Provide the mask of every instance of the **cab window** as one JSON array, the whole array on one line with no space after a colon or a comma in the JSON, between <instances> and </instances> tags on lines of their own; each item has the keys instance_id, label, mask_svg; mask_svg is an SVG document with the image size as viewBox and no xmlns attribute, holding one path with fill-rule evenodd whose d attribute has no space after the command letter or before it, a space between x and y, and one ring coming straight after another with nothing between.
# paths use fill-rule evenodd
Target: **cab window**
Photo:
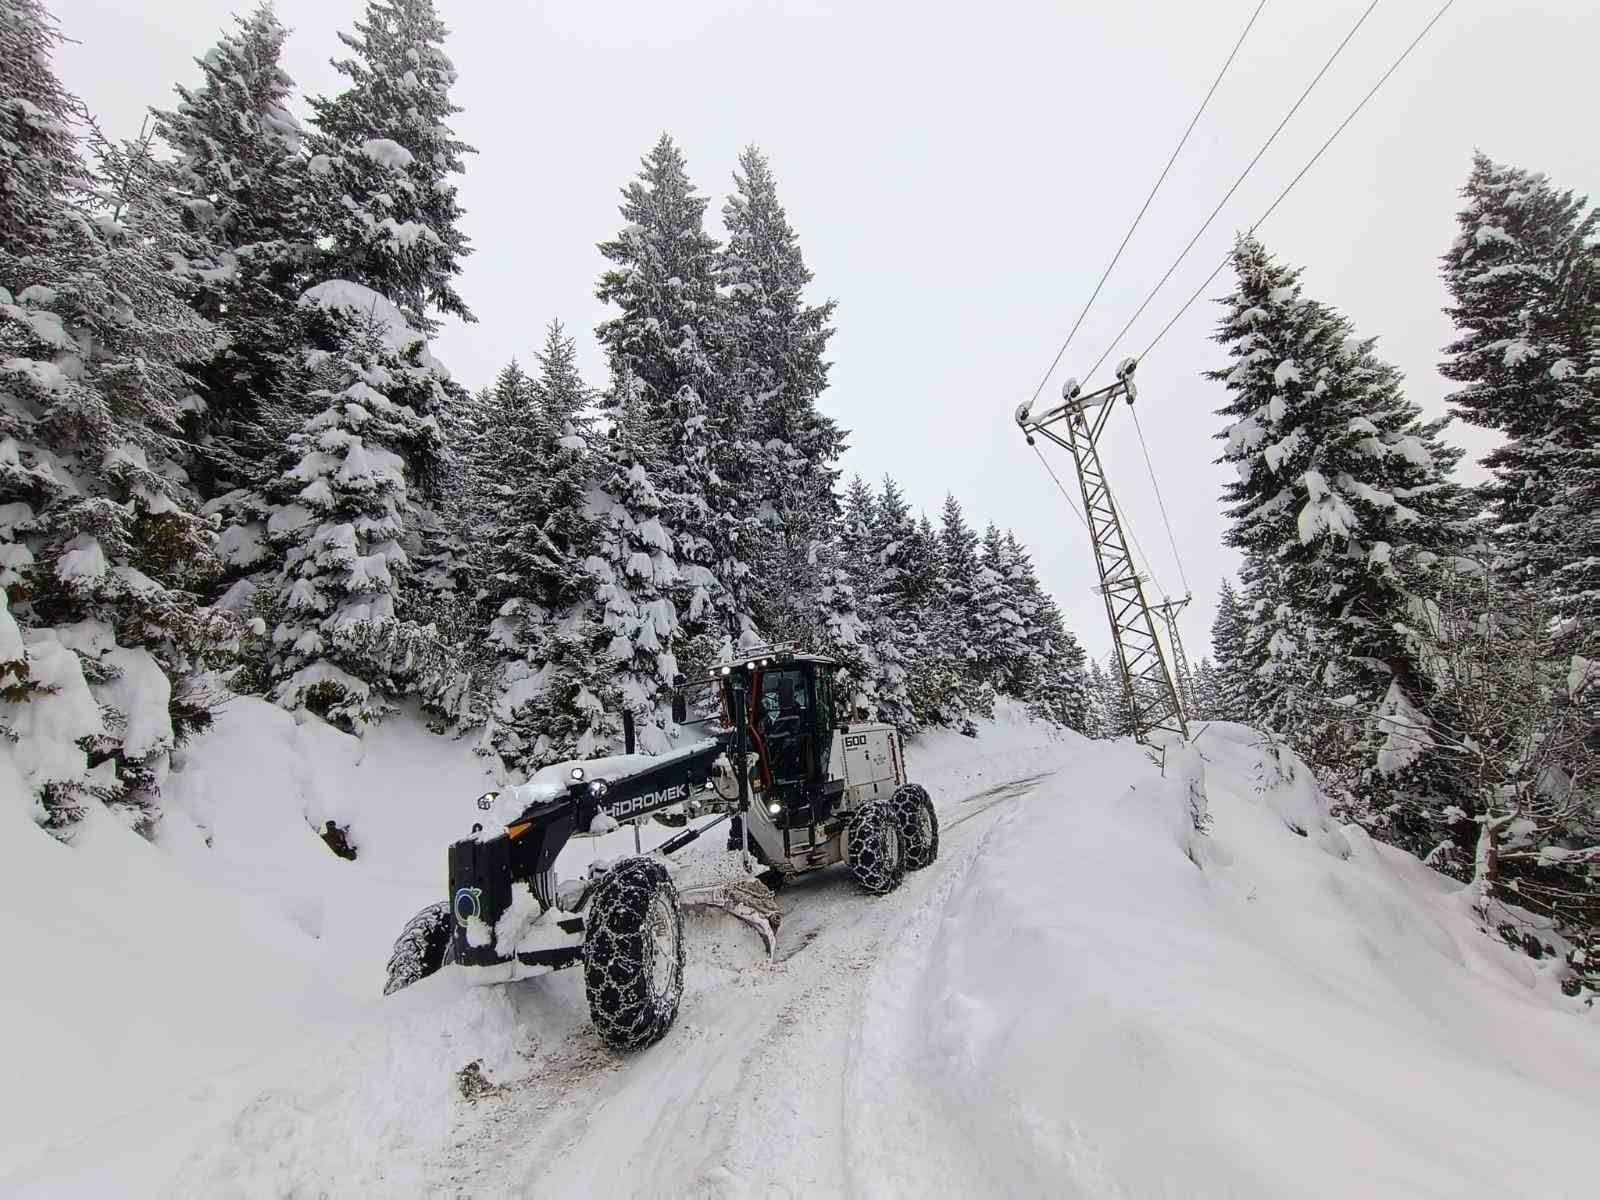
<instances>
[{"instance_id":1,"label":"cab window","mask_svg":"<svg viewBox=\"0 0 1600 1200\"><path fill-rule=\"evenodd\" d=\"M770 671L763 675L761 700L764 722L770 728L781 728L795 718L795 724L803 726L810 711L810 699L803 674L797 670Z\"/></svg>"}]
</instances>

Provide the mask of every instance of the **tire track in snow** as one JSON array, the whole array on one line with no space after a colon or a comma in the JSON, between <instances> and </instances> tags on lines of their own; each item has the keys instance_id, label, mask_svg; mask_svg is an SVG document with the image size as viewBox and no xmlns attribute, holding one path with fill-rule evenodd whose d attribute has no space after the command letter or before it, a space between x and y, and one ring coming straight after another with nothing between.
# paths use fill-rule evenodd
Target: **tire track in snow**
<instances>
[{"instance_id":1,"label":"tire track in snow","mask_svg":"<svg viewBox=\"0 0 1600 1200\"><path fill-rule=\"evenodd\" d=\"M862 1006L851 1036L843 1074L848 1192L855 1195L989 1195L996 1191L992 1165L969 1137L960 1113L948 1112L939 1092L924 1081L926 1043L923 1034L933 1001L925 981L931 953L953 898L996 831L1024 816L1025 804L998 814L944 875L935 894L906 921L864 986ZM982 807L951 822L951 827L970 821L1007 799L1025 800L1052 771L989 790L962 803L988 799Z\"/></svg>"}]
</instances>

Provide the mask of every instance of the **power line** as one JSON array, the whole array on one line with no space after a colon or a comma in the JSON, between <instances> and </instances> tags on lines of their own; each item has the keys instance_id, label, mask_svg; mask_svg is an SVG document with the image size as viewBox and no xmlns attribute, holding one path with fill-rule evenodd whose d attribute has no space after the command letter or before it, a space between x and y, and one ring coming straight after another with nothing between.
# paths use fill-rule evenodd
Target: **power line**
<instances>
[{"instance_id":1,"label":"power line","mask_svg":"<svg viewBox=\"0 0 1600 1200\"><path fill-rule=\"evenodd\" d=\"M1261 0L1257 6L1192 118L1174 150L1120 244L1037 387L1031 399L1036 400L1058 365L1129 242L1200 118L1267 1Z\"/></svg>"},{"instance_id":2,"label":"power line","mask_svg":"<svg viewBox=\"0 0 1600 1200\"><path fill-rule=\"evenodd\" d=\"M1078 519L1088 533L1093 535L1084 516L1080 511L1055 472L1036 445L1029 441L1035 453L1059 489L1069 508Z\"/></svg>"},{"instance_id":3,"label":"power line","mask_svg":"<svg viewBox=\"0 0 1600 1200\"><path fill-rule=\"evenodd\" d=\"M1121 506L1107 487L1107 491L1111 504L1124 531L1128 536L1138 557L1143 563L1146 574L1159 592L1167 594L1155 573L1149 558L1145 553L1134 529Z\"/></svg>"},{"instance_id":4,"label":"power line","mask_svg":"<svg viewBox=\"0 0 1600 1200\"><path fill-rule=\"evenodd\" d=\"M1138 437L1169 541L1174 557L1175 563L1186 593L1191 593L1168 514L1153 466L1136 408L1132 413Z\"/></svg>"},{"instance_id":5,"label":"power line","mask_svg":"<svg viewBox=\"0 0 1600 1200\"><path fill-rule=\"evenodd\" d=\"M1269 217L1385 83L1403 63L1416 47L1453 5L1456 0L1447 0L1438 11L1317 150L1266 210L1248 229L1251 234ZM1231 253L1226 255L1160 331L1139 356L1141 360L1147 356L1206 289L1232 258Z\"/></svg>"},{"instance_id":6,"label":"power line","mask_svg":"<svg viewBox=\"0 0 1600 1200\"><path fill-rule=\"evenodd\" d=\"M1379 0L1372 1L1316 74L1173 262L1106 349L1083 378L1091 378L1146 309L1260 160L1377 6Z\"/></svg>"}]
</instances>

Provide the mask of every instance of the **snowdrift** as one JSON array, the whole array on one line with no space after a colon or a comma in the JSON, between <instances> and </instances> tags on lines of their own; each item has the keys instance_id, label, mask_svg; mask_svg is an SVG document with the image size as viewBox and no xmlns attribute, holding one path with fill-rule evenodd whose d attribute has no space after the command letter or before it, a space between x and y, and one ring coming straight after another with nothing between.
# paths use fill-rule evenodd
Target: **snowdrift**
<instances>
[{"instance_id":1,"label":"snowdrift","mask_svg":"<svg viewBox=\"0 0 1600 1200\"><path fill-rule=\"evenodd\" d=\"M1163 773L1129 742L1095 744L1076 766L1009 811L935 918L879 968L848 1077L859 1128L855 1184L865 1194L971 1189L969 1194L1127 1196L1593 1196L1593 1168L1577 1152L1600 1127L1600 1015L1565 998L1534 964L1477 932L1460 889L1411 858L1332 822L1302 763L1270 754L1254 730L1213 723L1190 750L1171 748Z\"/></svg>"},{"instance_id":2,"label":"snowdrift","mask_svg":"<svg viewBox=\"0 0 1600 1200\"><path fill-rule=\"evenodd\" d=\"M464 746L433 737L409 720L380 728L365 743L251 698L233 698L211 731L175 761L155 846L97 805L68 847L34 825L23 784L8 755L0 754L0 908L13 935L0 1004L0 1193L22 1177L23 1164L67 1172L87 1195L158 1191L180 1157L187 1125L225 1111L229 1085L271 1071L282 1048L317 1040L346 1041L372 1010L398 915L413 911L439 893L445 845L488 778ZM329 819L353 825L362 857L354 863L338 860L315 833Z\"/></svg>"}]
</instances>

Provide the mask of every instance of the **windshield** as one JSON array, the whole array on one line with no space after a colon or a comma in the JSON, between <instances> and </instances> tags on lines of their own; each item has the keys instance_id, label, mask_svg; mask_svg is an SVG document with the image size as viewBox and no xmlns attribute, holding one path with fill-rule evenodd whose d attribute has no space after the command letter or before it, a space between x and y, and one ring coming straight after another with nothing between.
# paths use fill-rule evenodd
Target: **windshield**
<instances>
[{"instance_id":1,"label":"windshield","mask_svg":"<svg viewBox=\"0 0 1600 1200\"><path fill-rule=\"evenodd\" d=\"M796 669L768 672L762 675L761 698L764 726L774 734L796 731L804 722L803 718L810 712L809 695L803 673Z\"/></svg>"}]
</instances>

